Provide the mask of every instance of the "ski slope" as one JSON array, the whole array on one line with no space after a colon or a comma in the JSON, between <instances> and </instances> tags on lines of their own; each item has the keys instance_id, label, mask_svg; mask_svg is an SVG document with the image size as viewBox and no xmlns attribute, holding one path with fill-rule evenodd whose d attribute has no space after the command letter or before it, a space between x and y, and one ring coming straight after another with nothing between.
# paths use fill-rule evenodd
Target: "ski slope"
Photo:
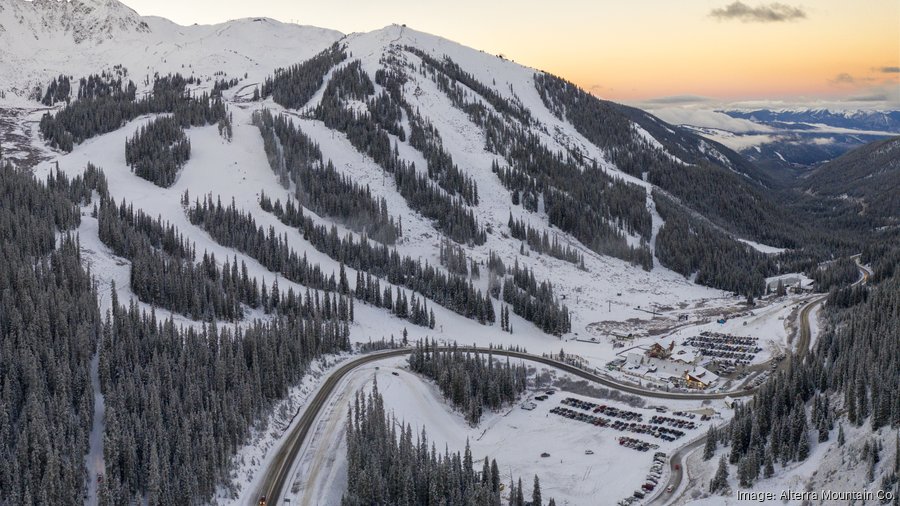
<instances>
[{"instance_id":1,"label":"ski slope","mask_svg":"<svg viewBox=\"0 0 900 506\"><path fill-rule=\"evenodd\" d=\"M339 262L316 250L300 233L259 208L260 193L284 200L290 196L270 168L258 129L250 123L253 112L263 109L287 116L320 145L324 158L354 181L368 186L376 200L385 197L390 215L403 220L404 236L396 246L399 253L437 265L441 233L404 200L391 178L369 157L356 150L344 134L269 100L250 102L254 88L277 69L306 60L339 40L371 77L381 68L384 55L408 45L440 59L444 54L504 98L516 98L531 113L541 142L554 153L577 149L609 175L646 188L653 233L650 247L663 223L654 206L649 183L619 171L605 153L545 107L534 85L534 69L399 25L347 36L332 30L286 24L265 18L237 20L217 25L183 27L161 18L141 17L115 0L78 0L71 2L9 0L0 5L0 104L21 142L6 153L35 155L34 174L41 179L57 168L72 177L81 174L88 162L104 169L112 196L174 225L203 252L214 254L218 262L245 262L249 274L270 286L277 279L280 289L304 292L306 287L282 278L248 256L220 244L188 220L180 201L186 192L192 201L209 194L252 215L258 224L286 237L290 247L328 273L339 271ZM350 339L357 344L408 333L410 341L427 337L445 343L518 346L535 354L564 352L584 357L591 367L600 367L617 355L608 335L589 343L592 325L609 322L633 328L675 322L681 314L736 311L743 302L721 291L702 287L658 264L649 272L624 261L592 252L569 235L550 225L547 214L511 205L509 192L490 169L499 156L486 150L482 131L426 76L411 71L403 92L408 102L433 124L457 166L478 184L480 200L475 210L480 223L493 229L484 245L465 245L467 257L483 263L493 251L510 267L514 261L533 270L537 280L548 280L571 311L572 332L557 339L516 315L510 315L514 334L463 317L429 301L438 322L434 330L415 326L384 311L358 302ZM293 504L332 504L340 497L344 408L355 391L367 390L376 375L388 406L416 429L425 427L435 444L459 451L469 438L476 457L489 455L503 464L504 477L541 475L547 497L554 496L559 504L592 504L595 497L624 496L636 487L653 456L618 447L610 433L547 413L563 393L530 412L515 408L486 417L479 428L469 427L458 414L450 412L433 386L400 369L398 377L385 371L403 367L396 362L355 372L333 402L316 432L316 448L296 462L298 477ZM124 142L155 117L142 116L107 134L87 140L68 154L48 149L36 130L42 114L62 106L45 107L30 99L33 90L61 74L75 78L105 71L122 72L145 92L156 74L180 73L202 80L191 91L209 91L215 78L238 78L239 84L224 94L235 127L232 140L222 139L215 126L188 128L192 156L171 188L160 188L134 175L125 162ZM251 501L258 469L266 463L291 420L333 363L318 365L315 375L298 385L238 453L232 479L216 499L222 504ZM130 262L116 256L99 240L97 222L86 205L79 234L84 259L97 279L102 312L111 309L113 282L120 305L131 302L185 327L204 324L138 301L130 289ZM509 214L583 252L586 271L573 264L534 252L520 256L521 243L509 236ZM784 319L789 306L772 306L758 316L728 323L735 334L768 334L767 357L789 346ZM87 466L102 470L102 417L97 417ZM409 143L392 137L402 158L425 171L425 159ZM316 222L337 227L342 235L356 234L329 218L304 209ZM637 125L632 133L654 147L662 144ZM400 51L407 63L416 69L421 61L413 53ZM485 291L489 281L484 274L474 285ZM324 85L305 108L313 107L322 97ZM251 311L247 320L267 317L260 311ZM352 289L356 271L346 269ZM642 345L659 337L642 334ZM97 413L102 413L103 396L96 399ZM715 327L692 319L698 329ZM661 449L675 450L677 442Z\"/></svg>"}]
</instances>

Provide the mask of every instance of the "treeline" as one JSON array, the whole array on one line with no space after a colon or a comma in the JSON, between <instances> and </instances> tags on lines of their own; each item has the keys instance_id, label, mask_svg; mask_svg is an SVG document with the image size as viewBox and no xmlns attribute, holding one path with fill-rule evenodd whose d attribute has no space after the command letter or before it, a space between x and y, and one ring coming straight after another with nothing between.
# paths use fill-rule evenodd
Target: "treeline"
<instances>
[{"instance_id":1,"label":"treeline","mask_svg":"<svg viewBox=\"0 0 900 506\"><path fill-rule=\"evenodd\" d=\"M67 76L61 75L53 79L49 85L41 101L42 104L46 106L51 106L59 102L69 102L71 97L71 79Z\"/></svg>"},{"instance_id":2,"label":"treeline","mask_svg":"<svg viewBox=\"0 0 900 506\"><path fill-rule=\"evenodd\" d=\"M900 322L900 278L894 276L873 288L860 285L859 290L867 290L869 294L850 308L829 305L829 321L816 341L814 353L804 361L795 361L789 370L772 377L746 406L738 409L727 429L719 434L717 439L731 446L729 461L737 464L741 486L749 487L757 478L773 476L772 464L806 460L810 451L810 437L815 437L821 442L833 438L836 424L838 443L843 444L843 431L839 420L845 416L847 422L857 426L868 425L873 432L885 427L900 427L900 397L895 394L900 386L900 378L896 373L896 364L900 362L900 342L896 338ZM896 477L887 483L886 491L896 484Z\"/></svg>"},{"instance_id":3,"label":"treeline","mask_svg":"<svg viewBox=\"0 0 900 506\"><path fill-rule=\"evenodd\" d=\"M126 162L136 175L153 183L160 187L167 188L173 184L179 172L190 157L191 146L190 142L182 128L173 117L160 117L141 127L132 138L126 140L125 153Z\"/></svg>"},{"instance_id":4,"label":"treeline","mask_svg":"<svg viewBox=\"0 0 900 506\"><path fill-rule=\"evenodd\" d=\"M335 44L308 60L285 69L276 69L274 77L267 77L260 91L260 96L265 97L271 96L275 102L287 108L298 109L306 104L324 83L324 77L333 67L346 59L346 53L339 43Z\"/></svg>"},{"instance_id":5,"label":"treeline","mask_svg":"<svg viewBox=\"0 0 900 506\"><path fill-rule=\"evenodd\" d=\"M205 504L211 500L219 485L228 479L236 451L246 443L251 427L260 422L305 374L311 362L326 354L350 351L348 323L326 317L321 311L310 317L276 318L268 323L254 322L249 328L219 329L214 323L199 330L178 328L172 321L158 322L154 314L141 313L135 305L125 308L114 297L112 314L103 327L100 368L100 378L106 406L105 478L100 487L100 505L147 504ZM83 469L81 456L74 468Z\"/></svg>"},{"instance_id":6,"label":"treeline","mask_svg":"<svg viewBox=\"0 0 900 506\"><path fill-rule=\"evenodd\" d=\"M871 266L872 273L870 276L870 282L875 283L879 283L884 280L889 279L897 273L900 273L900 240L900 236L895 236L893 241L890 237L882 237L880 241L871 241L866 243L863 247L860 262Z\"/></svg>"},{"instance_id":7,"label":"treeline","mask_svg":"<svg viewBox=\"0 0 900 506\"><path fill-rule=\"evenodd\" d=\"M124 83L121 76L106 72L99 74L93 74L86 77L82 77L79 82L78 95L78 100L87 100L113 96L125 93L126 97L130 96L133 101L136 92L136 88L133 82Z\"/></svg>"},{"instance_id":8,"label":"treeline","mask_svg":"<svg viewBox=\"0 0 900 506\"><path fill-rule=\"evenodd\" d=\"M812 273L812 278L815 282L816 290L820 292L827 292L833 288L839 288L851 284L859 279L859 269L853 259L845 257L829 263L823 267L815 269Z\"/></svg>"},{"instance_id":9,"label":"treeline","mask_svg":"<svg viewBox=\"0 0 900 506\"><path fill-rule=\"evenodd\" d=\"M411 146L421 152L426 161L428 176L451 195L460 195L468 205L477 205L479 201L477 183L469 176L463 173L453 161L452 156L443 149L440 133L427 118L423 118L404 98L403 87L407 81L406 74L399 70L380 68L375 75L375 82L385 88L387 94L375 103L376 107L374 111L381 124L391 124L399 120L405 110L410 130L409 141ZM399 59L391 52L388 57L383 58L383 64L396 66L400 64ZM399 139L403 140L403 132L401 128Z\"/></svg>"},{"instance_id":10,"label":"treeline","mask_svg":"<svg viewBox=\"0 0 900 506\"><path fill-rule=\"evenodd\" d=\"M365 233L369 238L387 244L394 244L402 234L402 224L389 215L385 198L376 201L367 185L363 187L337 171L329 159L325 164L319 146L292 122L280 115L275 118L267 109L253 114L253 122L260 130L271 169L276 172L283 186L288 187L291 181L295 186L295 197L301 205L321 215L336 218L353 230Z\"/></svg>"},{"instance_id":11,"label":"treeline","mask_svg":"<svg viewBox=\"0 0 900 506\"><path fill-rule=\"evenodd\" d=\"M41 184L28 172L6 165L0 167L0 324L0 383L3 399L0 403L0 505L81 504L86 482L84 459L89 447L89 436L93 419L93 392L90 381L90 360L99 338L101 321L90 273L81 266L80 245L70 232L80 222L79 210L68 198L69 188L63 188L64 178L55 178L55 188Z\"/></svg>"},{"instance_id":12,"label":"treeline","mask_svg":"<svg viewBox=\"0 0 900 506\"><path fill-rule=\"evenodd\" d=\"M103 171L89 162L83 173L70 179L66 174L59 170L53 171L47 177L46 184L49 189L62 195L66 195L71 202L79 206L86 206L92 203L95 191L102 198L108 196L108 183ZM55 212L63 214L68 213L61 208ZM65 202L62 206L69 206Z\"/></svg>"},{"instance_id":13,"label":"treeline","mask_svg":"<svg viewBox=\"0 0 900 506\"><path fill-rule=\"evenodd\" d=\"M544 253L556 258L584 267L584 256L576 249L568 245L562 246L555 235L552 242L546 230L542 233L523 220L515 220L511 212L508 223L512 237L522 241L528 245L530 249L539 253Z\"/></svg>"},{"instance_id":14,"label":"treeline","mask_svg":"<svg viewBox=\"0 0 900 506\"><path fill-rule=\"evenodd\" d=\"M661 264L687 277L695 275L697 283L745 295L753 299L765 293L765 278L775 273L775 266L770 258L747 245L736 240L709 224L683 210L680 205L656 191L653 196L657 210L665 223L658 233L656 240L656 255Z\"/></svg>"},{"instance_id":15,"label":"treeline","mask_svg":"<svg viewBox=\"0 0 900 506\"><path fill-rule=\"evenodd\" d=\"M454 346L453 350L440 351L436 342L430 342L426 339L424 346L420 341L408 359L411 370L436 382L442 394L451 404L462 412L469 423L474 426L479 423L485 408L496 411L515 402L526 389L526 370L524 364L510 365L509 360L504 364L497 360L489 353L484 357L477 352L471 353L462 351Z\"/></svg>"},{"instance_id":16,"label":"treeline","mask_svg":"<svg viewBox=\"0 0 900 506\"><path fill-rule=\"evenodd\" d=\"M214 83L210 96L214 98L221 98L224 91L232 88L240 82L238 78L226 79L222 78L221 80L217 78Z\"/></svg>"},{"instance_id":17,"label":"treeline","mask_svg":"<svg viewBox=\"0 0 900 506\"><path fill-rule=\"evenodd\" d=\"M354 294L356 298L368 304L386 309L399 318L407 319L413 324L433 329L435 328L435 317L433 311L428 309L426 299L417 297L413 292L412 297L407 297L406 293L397 286L396 295L392 297L391 286L385 286L382 292L380 280L358 270ZM342 265L342 280L343 276L343 263Z\"/></svg>"},{"instance_id":18,"label":"treeline","mask_svg":"<svg viewBox=\"0 0 900 506\"><path fill-rule=\"evenodd\" d=\"M694 210L713 220L716 224L765 244L793 249L803 243L806 235L796 221L785 219L785 210L773 195L749 181L750 175L737 174L742 168L731 167L731 160L711 162L703 147L691 148L703 154L688 153L682 145L692 140L674 132L669 134L661 129L655 137L660 138L670 151L686 158L680 163L658 145L653 145L635 130L639 127L636 115L634 123L628 116L628 108L611 102L600 100L572 83L546 73L537 72L534 77L535 86L546 107L558 117L571 123L579 133L607 153L618 169L639 178L646 176L647 181L668 191ZM668 140L662 133L679 138L680 144ZM648 123L657 126L655 118L649 117Z\"/></svg>"},{"instance_id":19,"label":"treeline","mask_svg":"<svg viewBox=\"0 0 900 506\"><path fill-rule=\"evenodd\" d=\"M238 210L233 203L227 207L207 196L202 203L198 201L187 211L190 222L204 229L221 245L235 249L255 259L272 272L279 273L289 280L308 287L326 292L326 299L331 292L354 297L366 303L382 308L417 325L434 328L434 316L425 303L413 296L411 300L398 291L396 297L392 296L390 287L381 288L380 281L367 272L358 278L354 292L351 292L342 260L338 280L333 272L327 277L319 265L310 263L305 252L301 258L289 245L286 237L275 234L273 226L266 230L257 224L251 215ZM263 210L274 210L263 194ZM351 299L348 304L349 320L353 320L353 307ZM278 291L273 288L273 296Z\"/></svg>"},{"instance_id":20,"label":"treeline","mask_svg":"<svg viewBox=\"0 0 900 506\"><path fill-rule=\"evenodd\" d=\"M404 50L418 56L424 64L439 71L451 80L457 82L470 89L492 106L496 111L505 116L509 116L516 119L523 125L529 125L532 120L530 111L520 101L517 96L512 99L505 98L492 88L480 82L473 76L465 71L451 59L445 55L443 59L438 59L413 46L404 46Z\"/></svg>"},{"instance_id":21,"label":"treeline","mask_svg":"<svg viewBox=\"0 0 900 506\"><path fill-rule=\"evenodd\" d=\"M215 255L204 251L200 262L195 264L197 255L194 245L173 226L159 218L153 218L123 202L118 205L104 194L96 211L99 238L117 255L131 261L130 287L139 300L181 314L198 321L226 320L236 321L244 318L244 306L254 309L260 309L266 314L276 313L287 316L311 317L320 307L327 318L346 322L353 321L353 303L345 294L312 294L308 288L305 296L291 288L283 295L275 279L269 289L264 280L249 276L246 264L235 257L231 262L226 258L220 267Z\"/></svg>"},{"instance_id":22,"label":"treeline","mask_svg":"<svg viewBox=\"0 0 900 506\"><path fill-rule=\"evenodd\" d=\"M369 156L386 171L394 176L395 185L410 207L435 222L435 227L456 242L482 244L486 241L486 233L479 224L472 209L466 205L466 199L458 195L454 197L448 194L439 186L431 182L428 175L419 175L414 164L409 164L400 158L396 146L392 146L388 132L401 137L405 136L400 125L400 107L386 91L374 98L374 85L362 68L358 59L335 71L325 89L322 100L313 113L314 118L323 121L327 127L345 133L349 141L357 150ZM367 105L367 115L347 106L347 101L364 101Z\"/></svg>"},{"instance_id":23,"label":"treeline","mask_svg":"<svg viewBox=\"0 0 900 506\"><path fill-rule=\"evenodd\" d=\"M501 506L501 479L498 463L485 458L480 471L476 471L468 443L463 453L436 452L432 442L428 441L424 427L421 435L414 436L410 424L404 425L387 414L376 382L369 396L359 393L349 411L347 421L347 488L341 500L341 506L400 505L439 506L444 505ZM520 478L517 485L510 483L509 505L524 506L524 489ZM530 505L544 506L538 480L535 476ZM547 506L555 506L554 500L550 499Z\"/></svg>"},{"instance_id":24,"label":"treeline","mask_svg":"<svg viewBox=\"0 0 900 506\"><path fill-rule=\"evenodd\" d=\"M391 284L407 287L440 305L465 317L489 324L495 322L495 315L490 295L475 288L471 281L460 275L448 274L427 263L407 256L401 257L397 250L371 241L364 236L357 241L352 234L340 238L336 226L318 225L290 200L283 207L279 200L273 204L267 197L259 202L263 210L274 213L285 225L299 228L300 233L319 251L350 267L387 280Z\"/></svg>"},{"instance_id":25,"label":"treeline","mask_svg":"<svg viewBox=\"0 0 900 506\"><path fill-rule=\"evenodd\" d=\"M432 78L455 106L467 114L472 122L481 127L484 133L486 149L503 157L508 165L502 168L495 160L491 169L510 191L513 204L536 213L541 206L548 215L550 223L569 233L596 252L621 258L649 270L652 266L652 254L646 244L631 248L620 228L639 236L645 241L650 239L652 220L646 206L646 191L641 187L612 178L594 165L588 165L580 154L553 152L543 144L541 137L529 130L530 118L518 102L506 99L464 72L449 58L439 61L412 48L407 48L422 59L422 70ZM489 102L496 114L477 97ZM467 89L476 90L476 97L471 97ZM511 123L510 118L518 118L520 124Z\"/></svg>"},{"instance_id":26,"label":"treeline","mask_svg":"<svg viewBox=\"0 0 900 506\"><path fill-rule=\"evenodd\" d=\"M136 99L136 87L132 81L125 85L119 80L102 82L104 78L95 76L87 84L87 89L79 91L80 98L72 102L55 114L45 113L40 122L40 131L47 144L64 151L71 151L78 144L89 138L116 130L127 122L145 114L171 113L178 124L183 127L221 123L231 125L225 106L220 97L212 98L206 93L194 98L186 87L189 81L179 74L162 77L156 76L152 92L140 99Z\"/></svg>"},{"instance_id":27,"label":"treeline","mask_svg":"<svg viewBox=\"0 0 900 506\"><path fill-rule=\"evenodd\" d=\"M469 261L463 247L457 244L453 243L447 238L442 238L439 247L439 259L441 264L451 273L469 277L470 273ZM479 277L479 269L476 263L472 260L471 265L471 273L474 278Z\"/></svg>"},{"instance_id":28,"label":"treeline","mask_svg":"<svg viewBox=\"0 0 900 506\"><path fill-rule=\"evenodd\" d=\"M810 426L806 412L806 402L813 398L814 390L813 382L806 376L806 372L792 367L787 375L781 374L765 383L749 404L736 406L735 416L725 430L717 437L730 445L729 463L737 465L739 481L742 487L748 487L760 477L771 477L774 472L774 464L779 463L784 466L791 462L803 461L808 457L811 449ZM824 430L822 442L828 439L828 433L831 429L833 413L816 409L814 427Z\"/></svg>"},{"instance_id":29,"label":"treeline","mask_svg":"<svg viewBox=\"0 0 900 506\"><path fill-rule=\"evenodd\" d=\"M900 326L900 277L895 273L892 277L879 283L875 288L868 288L869 295L864 300L848 309L835 308L833 323L817 340L818 369L814 372L821 376L817 382L820 389L836 393L844 400L843 406L850 422L860 426L867 420L873 430L888 425L896 428L900 423L900 397L896 393L900 387L900 379L891 368L900 362L900 340L896 339L897 331Z\"/></svg>"},{"instance_id":30,"label":"treeline","mask_svg":"<svg viewBox=\"0 0 900 506\"><path fill-rule=\"evenodd\" d=\"M571 322L568 307L559 302L554 295L552 284L546 280L538 283L532 271L526 267L519 267L517 259L510 273L512 278L506 277L502 285L502 300L511 306L514 313L529 321L533 322L546 333L551 335L560 336L571 331Z\"/></svg>"}]
</instances>

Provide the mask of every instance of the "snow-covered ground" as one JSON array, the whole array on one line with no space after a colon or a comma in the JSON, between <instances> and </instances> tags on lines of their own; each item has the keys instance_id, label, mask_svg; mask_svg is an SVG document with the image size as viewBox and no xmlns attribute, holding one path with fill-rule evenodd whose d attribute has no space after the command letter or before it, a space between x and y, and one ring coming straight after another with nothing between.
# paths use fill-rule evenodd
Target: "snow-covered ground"
<instances>
[{"instance_id":1,"label":"snow-covered ground","mask_svg":"<svg viewBox=\"0 0 900 506\"><path fill-rule=\"evenodd\" d=\"M143 89L157 71L162 75L177 72L202 79L241 78L240 87L260 82L276 68L289 66L312 56L328 47L344 35L334 30L289 24L266 18L242 19L215 25L180 26L164 18L140 16L127 6L116 1L96 0L78 0L74 2L8 0L0 4L0 85L9 104L34 105L26 99L35 86L46 88L50 79L60 75L74 76L77 96L77 79L122 67L128 71L127 77Z\"/></svg>"},{"instance_id":2,"label":"snow-covered ground","mask_svg":"<svg viewBox=\"0 0 900 506\"><path fill-rule=\"evenodd\" d=\"M784 252L787 249L783 248L779 248L771 246L744 239L740 239L738 240L750 246L762 253L769 254L775 254Z\"/></svg>"},{"instance_id":3,"label":"snow-covered ground","mask_svg":"<svg viewBox=\"0 0 900 506\"><path fill-rule=\"evenodd\" d=\"M98 497L97 493L98 485L97 475L102 476L105 472L104 445L105 421L105 401L100 387L99 372L99 353L95 353L91 361L91 384L93 392L93 415L92 426L89 438L89 451L85 458L85 464L88 472L87 495L85 502L86 506L92 506L98 504Z\"/></svg>"},{"instance_id":4,"label":"snow-covered ground","mask_svg":"<svg viewBox=\"0 0 900 506\"><path fill-rule=\"evenodd\" d=\"M647 400L647 407L635 408L623 403L559 390L545 401L533 401L536 406L533 410L522 409L521 405L546 388L531 389L524 400L497 413L487 412L478 426L470 427L462 416L449 407L434 384L407 370L405 358L369 363L348 375L334 393L314 426L312 441L302 448L293 471L293 485L286 497L292 505L338 504L346 482L345 427L348 406L356 392L369 392L375 379L384 398L386 410L393 413L399 423L409 424L416 435L423 430L440 451L446 446L451 452L462 451L468 439L475 461L481 461L486 456L497 460L505 484L511 476L529 483L535 474L540 476L545 498L554 497L558 504L579 505L607 504L628 496L643 484L652 464L654 451L671 453L681 445L706 431L709 423L722 423L718 414L709 422L701 422L698 414L694 420L700 426L690 431L681 439L670 443L645 435L616 431L565 418L548 412L566 396L643 413L645 422L658 412L648 406L666 405L673 411L712 409L727 417L730 413L721 400L706 404L700 402ZM630 436L660 445L658 450L642 452L619 446L618 436Z\"/></svg>"},{"instance_id":5,"label":"snow-covered ground","mask_svg":"<svg viewBox=\"0 0 900 506\"><path fill-rule=\"evenodd\" d=\"M285 441L290 432L306 411L308 400L315 396L321 386L321 381L343 362L347 355L336 357L329 357L311 364L310 370L301 383L290 389L287 398L276 404L271 415L251 430L249 441L239 449L235 458L235 467L232 471L229 486L220 488L214 500L215 504L225 505L230 504L249 504L257 499L254 494L267 468L267 464Z\"/></svg>"},{"instance_id":6,"label":"snow-covered ground","mask_svg":"<svg viewBox=\"0 0 900 506\"><path fill-rule=\"evenodd\" d=\"M319 144L325 158L356 182L368 185L376 198L386 198L389 214L403 221L404 237L396 246L399 253L437 265L440 236L428 219L413 211L378 165L353 147L344 135L270 101L246 102L258 84L277 69L305 60L343 37L339 32L251 18L212 26L181 27L161 18L142 18L115 1L40 2L47 9L35 18L32 3L14 0L0 4L0 55L0 126L21 145L3 147L18 160L40 159L33 172L42 178L57 166L71 177L80 174L90 161L105 171L112 196L173 224L202 251L213 253L218 261L244 261L250 275L269 285L277 279L281 290L306 288L282 278L250 257L222 246L188 220L179 200L188 191L192 201L209 194L252 214L258 224L286 237L290 246L327 272L337 272L340 264L314 249L299 232L259 209L259 192L284 200L290 195L270 169L259 132L251 123L252 112L264 108L287 115ZM614 348L614 334L633 334L629 348L677 342L706 330L759 338L763 351L753 361L757 365L793 346L791 327L802 295L762 300L751 314L737 296L700 286L658 264L649 272L614 258L598 255L552 226L544 212L531 213L510 204L509 193L490 170L498 156L485 150L483 134L428 77L410 70L404 95L435 127L457 166L477 183L481 200L475 211L481 224L494 229L483 246L466 246L466 255L483 263L493 251L510 266L515 260L533 270L536 279L552 281L555 292L571 311L573 331L557 339L513 314L514 335L467 319L430 302L438 323L434 330L414 326L379 309L357 303L350 339L358 343L409 333L411 341L427 337L443 342L520 346L535 354L560 352L582 357L589 368L602 368L626 349ZM653 455L619 447L612 429L601 429L547 413L565 395L562 391L530 412L518 407L488 416L474 429L442 402L434 387L402 369L402 360L362 367L347 377L318 422L312 443L295 463L294 504L335 504L343 481L343 423L347 401L377 376L388 407L416 429L426 426L430 439L456 452L470 439L475 457L496 457L505 476L541 475L546 495L556 497L558 504L596 504L626 496L639 485ZM36 126L46 110L27 98L33 88L60 74L78 77L115 69L120 63L143 92L157 73L179 72L202 80L193 91L209 90L215 77L238 78L241 83L224 95L233 116L234 136L228 143L213 126L188 129L192 156L171 188L162 189L134 175L125 164L124 141L154 117L137 118L116 131L87 140L67 154L49 150L39 137ZM432 35L395 25L342 39L370 76L382 66L382 57L397 46L412 45L438 58L446 55L502 97L515 98L532 113L540 141L555 153L579 150L611 176L646 188L652 221L651 248L664 221L654 208L650 183L618 171L604 152L546 109L534 85L534 70ZM294 389L238 453L230 486L220 490L219 504L252 502L261 472L334 363L314 365L313 373ZM86 207L79 233L84 259L99 282L101 311L110 309L112 298L108 288L114 281L120 303L135 299L130 287L130 262L114 256L98 237L98 224ZM582 252L586 271L564 261L535 253L519 256L520 241L508 238L507 219L511 214ZM87 465L92 474L102 469L103 399L99 396ZM425 159L407 143L395 139L400 156L425 170ZM180 325L202 324L157 308L158 318L171 318ZM723 408L718 401L707 406L684 402L668 404L675 409ZM645 130L638 128L633 133L652 145L661 145ZM303 210L319 223L334 224L334 220ZM415 68L420 58L405 52L402 57ZM744 241L767 254L779 249ZM660 444L669 453L683 442ZM473 283L485 290L488 282L486 275ZM729 317L724 324L714 323L722 314ZM353 233L336 223L342 234ZM349 268L351 285L357 274Z\"/></svg>"},{"instance_id":7,"label":"snow-covered ground","mask_svg":"<svg viewBox=\"0 0 900 506\"><path fill-rule=\"evenodd\" d=\"M834 492L866 492L877 493L883 476L890 474L896 455L896 443L897 431L886 427L873 434L867 421L860 427L855 427L845 421L843 425L847 442L842 446L838 444L838 425L831 431L828 442L820 443L812 437L810 457L805 461L789 463L785 466L775 463L775 474L772 478L758 480L750 489L740 489L735 466L730 466L728 479L730 490L726 495L709 495L709 481L716 471L720 455L725 455L727 460L729 449L720 446L715 456L708 461L702 461L702 448L694 452L688 457L686 465L690 483L682 493L676 491L676 500L672 504L676 506L686 504L706 506L733 505L758 503L762 501L738 500L737 491L748 491L774 494L775 500L764 502L794 505L821 504L880 504L877 500L864 501L834 500L824 500L823 491ZM862 448L867 439L881 444L880 461L875 467L874 479L870 482L867 476L868 468L867 461L861 458ZM818 498L783 495L783 494L815 492Z\"/></svg>"}]
</instances>

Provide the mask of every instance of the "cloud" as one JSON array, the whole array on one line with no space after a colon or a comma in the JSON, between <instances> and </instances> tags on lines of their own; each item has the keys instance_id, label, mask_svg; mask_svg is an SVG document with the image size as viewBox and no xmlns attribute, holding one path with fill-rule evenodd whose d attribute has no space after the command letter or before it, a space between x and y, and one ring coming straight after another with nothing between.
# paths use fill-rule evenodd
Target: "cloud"
<instances>
[{"instance_id":1,"label":"cloud","mask_svg":"<svg viewBox=\"0 0 900 506\"><path fill-rule=\"evenodd\" d=\"M745 23L756 22L763 23L793 21L806 18L806 13L802 8L776 2L765 5L761 5L753 7L738 0L724 7L714 9L710 12L710 16L722 20L738 20Z\"/></svg>"},{"instance_id":2,"label":"cloud","mask_svg":"<svg viewBox=\"0 0 900 506\"><path fill-rule=\"evenodd\" d=\"M882 102L890 100L886 93L876 92L848 97L848 100L854 102Z\"/></svg>"},{"instance_id":3,"label":"cloud","mask_svg":"<svg viewBox=\"0 0 900 506\"><path fill-rule=\"evenodd\" d=\"M879 72L884 73L900 73L900 66L885 66L875 69Z\"/></svg>"},{"instance_id":4,"label":"cloud","mask_svg":"<svg viewBox=\"0 0 900 506\"><path fill-rule=\"evenodd\" d=\"M854 77L848 73L839 73L832 79L828 82L833 85L843 85L854 84L856 81Z\"/></svg>"},{"instance_id":5,"label":"cloud","mask_svg":"<svg viewBox=\"0 0 900 506\"><path fill-rule=\"evenodd\" d=\"M727 132L714 132L710 133L703 133L702 135L707 138L720 143L733 150L738 151L743 151L747 149L782 140L783 137L775 135L760 134L738 135L731 134Z\"/></svg>"},{"instance_id":6,"label":"cloud","mask_svg":"<svg viewBox=\"0 0 900 506\"><path fill-rule=\"evenodd\" d=\"M661 119L669 123L679 125L688 125L701 128L709 128L739 133L762 132L771 132L773 128L744 119L731 117L721 112L704 109L694 109L675 106L676 107L653 108L648 106L647 110Z\"/></svg>"},{"instance_id":7,"label":"cloud","mask_svg":"<svg viewBox=\"0 0 900 506\"><path fill-rule=\"evenodd\" d=\"M649 99L644 102L649 105L655 104L666 105L681 105L707 103L713 100L711 98L695 95L676 95L672 96L668 96Z\"/></svg>"}]
</instances>

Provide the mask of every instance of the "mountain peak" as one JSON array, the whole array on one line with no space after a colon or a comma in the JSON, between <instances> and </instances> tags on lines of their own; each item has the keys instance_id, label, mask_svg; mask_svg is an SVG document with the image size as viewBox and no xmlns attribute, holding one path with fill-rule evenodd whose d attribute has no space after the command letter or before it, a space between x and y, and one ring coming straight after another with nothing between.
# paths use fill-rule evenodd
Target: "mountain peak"
<instances>
[{"instance_id":1,"label":"mountain peak","mask_svg":"<svg viewBox=\"0 0 900 506\"><path fill-rule=\"evenodd\" d=\"M136 12L117 0L13 0L0 7L0 33L19 31L16 26L38 40L61 35L72 40L76 44L91 42L100 43L124 32L149 32L149 27Z\"/></svg>"}]
</instances>

